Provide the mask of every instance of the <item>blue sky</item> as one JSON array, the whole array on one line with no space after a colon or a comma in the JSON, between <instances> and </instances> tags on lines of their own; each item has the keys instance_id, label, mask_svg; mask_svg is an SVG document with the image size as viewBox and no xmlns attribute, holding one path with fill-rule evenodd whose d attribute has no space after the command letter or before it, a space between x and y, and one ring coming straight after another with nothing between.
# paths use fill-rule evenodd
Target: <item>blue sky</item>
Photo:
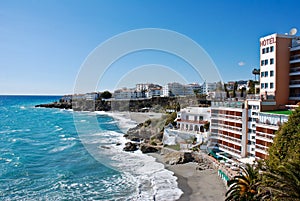
<instances>
[{"instance_id":1,"label":"blue sky","mask_svg":"<svg viewBox=\"0 0 300 201\"><path fill-rule=\"evenodd\" d=\"M273 0L257 1L253 0L245 1L217 1L186 1L130 0L126 1L122 0L99 1L70 0L54 1L56 0L30 1L0 0L0 94L61 94L72 93L77 75L80 70L80 67L92 50L105 41L118 34L135 29L150 28L158 28L172 30L185 35L199 44L210 56L215 63L224 81L247 79L253 79L252 68L259 68L259 38L272 33L286 33L293 27L300 29L300 13L296 9L298 1L277 1ZM109 89L114 89L119 81L119 87L126 85L132 85L139 80L124 78L123 85L120 76L138 66L147 66L147 64L158 64L176 69L176 65L186 65L179 59L163 53L149 51L130 55L114 64L119 66L111 69L111 73L105 78L106 82L98 86L98 90ZM177 79L175 75L174 80L184 79L188 82L200 82L204 81L190 73ZM160 85L167 81L162 77ZM240 67L239 62L243 62L245 64Z\"/></svg>"}]
</instances>

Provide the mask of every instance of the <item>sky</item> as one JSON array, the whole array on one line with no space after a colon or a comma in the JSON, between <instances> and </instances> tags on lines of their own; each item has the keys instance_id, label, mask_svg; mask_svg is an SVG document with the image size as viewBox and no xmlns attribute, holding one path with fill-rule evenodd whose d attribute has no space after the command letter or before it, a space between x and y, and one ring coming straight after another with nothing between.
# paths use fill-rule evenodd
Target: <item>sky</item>
<instances>
[{"instance_id":1,"label":"sky","mask_svg":"<svg viewBox=\"0 0 300 201\"><path fill-rule=\"evenodd\" d=\"M154 28L173 31L188 37L199 45L210 57L218 70L223 81L255 79L252 73L252 68L259 68L259 38L273 33L287 33L293 27L300 29L300 13L295 8L299 1L255 0L229 0L225 1L217 0L208 1L192 0L142 0L111 0L107 1L97 0L45 0L41 1L37 0L0 0L0 94L68 94L73 93L75 84L82 67L94 50L106 41L122 33L137 29ZM113 90L120 87L131 87L138 82L153 82L163 85L170 81L174 81L190 83L195 82L201 83L206 79L196 74L189 64L177 56L165 52L150 50L146 50L126 55L114 62L100 79L94 90Z\"/></svg>"}]
</instances>

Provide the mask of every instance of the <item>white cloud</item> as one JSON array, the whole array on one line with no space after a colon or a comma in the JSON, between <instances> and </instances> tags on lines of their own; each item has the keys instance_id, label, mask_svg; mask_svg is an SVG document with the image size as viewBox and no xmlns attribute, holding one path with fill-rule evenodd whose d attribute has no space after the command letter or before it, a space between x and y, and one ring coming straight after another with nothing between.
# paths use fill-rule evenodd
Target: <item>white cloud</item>
<instances>
[{"instance_id":1,"label":"white cloud","mask_svg":"<svg viewBox=\"0 0 300 201\"><path fill-rule=\"evenodd\" d=\"M242 61L241 61L237 64L240 66L244 66L246 63Z\"/></svg>"}]
</instances>

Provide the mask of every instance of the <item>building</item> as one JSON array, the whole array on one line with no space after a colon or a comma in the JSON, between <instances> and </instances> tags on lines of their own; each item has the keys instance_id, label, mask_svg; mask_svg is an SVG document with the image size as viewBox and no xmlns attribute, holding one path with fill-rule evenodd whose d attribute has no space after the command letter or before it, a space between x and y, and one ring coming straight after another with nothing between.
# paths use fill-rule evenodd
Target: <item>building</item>
<instances>
[{"instance_id":1,"label":"building","mask_svg":"<svg viewBox=\"0 0 300 201\"><path fill-rule=\"evenodd\" d=\"M201 93L204 94L208 95L210 93L208 92L212 92L216 91L217 87L217 83L216 82L212 83L208 83L205 81L202 85L202 89Z\"/></svg>"},{"instance_id":2,"label":"building","mask_svg":"<svg viewBox=\"0 0 300 201\"><path fill-rule=\"evenodd\" d=\"M283 35L275 33L264 37L260 38L260 73L261 71L260 80L260 91L261 99L264 100L263 107L264 105L265 110L270 110L277 109L281 107L286 104L295 104L300 101L300 37L292 35Z\"/></svg>"},{"instance_id":3,"label":"building","mask_svg":"<svg viewBox=\"0 0 300 201\"><path fill-rule=\"evenodd\" d=\"M162 96L166 97L173 96L189 96L194 95L194 92L191 86L187 85L185 85L175 82L171 83L169 83L163 87L162 92L163 90Z\"/></svg>"},{"instance_id":4,"label":"building","mask_svg":"<svg viewBox=\"0 0 300 201\"><path fill-rule=\"evenodd\" d=\"M162 96L162 87L159 87L155 88L151 88L146 92L146 96L147 98L158 97Z\"/></svg>"},{"instance_id":5,"label":"building","mask_svg":"<svg viewBox=\"0 0 300 201\"><path fill-rule=\"evenodd\" d=\"M256 125L256 132L255 151L255 155L256 159L263 159L267 158L268 154L267 152L268 148L273 142L273 138L275 137L275 133L279 128L279 126L288 121L288 115L280 114L276 114L278 113L274 110L271 114L271 112L261 112L259 113Z\"/></svg>"},{"instance_id":6,"label":"building","mask_svg":"<svg viewBox=\"0 0 300 201\"><path fill-rule=\"evenodd\" d=\"M292 35L282 35L277 33L260 38L260 74L259 97L254 96L244 100L238 101L212 102L211 111L211 134L209 138L209 149L225 153L241 161L246 158L257 159L264 159L268 157L267 149L272 144L275 133L279 128L279 126L288 121L290 111L282 112L291 104L295 104L300 101L300 37Z\"/></svg>"},{"instance_id":7,"label":"building","mask_svg":"<svg viewBox=\"0 0 300 201\"><path fill-rule=\"evenodd\" d=\"M207 147L212 150L217 150L221 152L224 152L236 158L241 158L246 157L247 153L247 122L248 120L244 106L244 102L238 101L233 102L229 101L230 102L212 102L211 111L211 128L210 141Z\"/></svg>"},{"instance_id":8,"label":"building","mask_svg":"<svg viewBox=\"0 0 300 201\"><path fill-rule=\"evenodd\" d=\"M205 130L205 124L208 124L210 121L210 108L206 107L186 107L188 108L181 109L180 112L177 113L177 126L179 130L187 131L200 132L204 132Z\"/></svg>"},{"instance_id":9,"label":"building","mask_svg":"<svg viewBox=\"0 0 300 201\"><path fill-rule=\"evenodd\" d=\"M114 93L114 98L117 99L131 99L135 96L134 91L135 93L135 89L131 89L123 88L121 89L115 90Z\"/></svg>"}]
</instances>

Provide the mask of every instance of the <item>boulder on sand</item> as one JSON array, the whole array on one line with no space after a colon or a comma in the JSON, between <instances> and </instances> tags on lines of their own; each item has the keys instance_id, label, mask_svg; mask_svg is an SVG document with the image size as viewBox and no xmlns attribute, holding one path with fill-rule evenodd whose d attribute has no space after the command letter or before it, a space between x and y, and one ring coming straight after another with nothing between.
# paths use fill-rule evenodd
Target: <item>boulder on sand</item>
<instances>
[{"instance_id":1,"label":"boulder on sand","mask_svg":"<svg viewBox=\"0 0 300 201\"><path fill-rule=\"evenodd\" d=\"M137 144L132 142L127 142L126 144L125 142L125 147L122 149L125 151L136 151L138 148Z\"/></svg>"}]
</instances>

